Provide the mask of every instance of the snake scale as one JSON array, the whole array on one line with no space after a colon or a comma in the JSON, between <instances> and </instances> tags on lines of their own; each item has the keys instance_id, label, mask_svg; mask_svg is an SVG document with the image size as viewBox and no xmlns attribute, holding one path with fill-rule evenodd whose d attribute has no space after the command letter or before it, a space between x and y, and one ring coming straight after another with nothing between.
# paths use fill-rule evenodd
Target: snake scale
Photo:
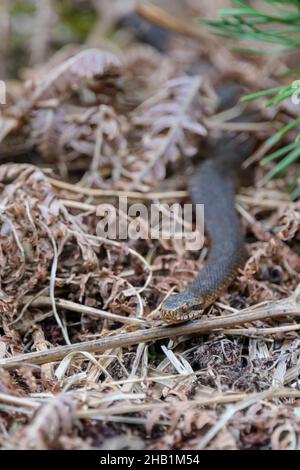
<instances>
[{"instance_id":1,"label":"snake scale","mask_svg":"<svg viewBox=\"0 0 300 470\"><path fill-rule=\"evenodd\" d=\"M189 191L193 204L204 204L204 224L210 240L210 250L208 260L204 268L200 271L195 279L183 292L172 295L163 302L160 315L163 320L169 323L177 323L193 319L201 315L204 309L216 300L235 278L245 259L244 242L238 217L235 208L235 178L239 170L242 156L245 152L246 146L237 147L229 144L224 144L216 155L215 159L203 161L189 181Z\"/></svg>"}]
</instances>

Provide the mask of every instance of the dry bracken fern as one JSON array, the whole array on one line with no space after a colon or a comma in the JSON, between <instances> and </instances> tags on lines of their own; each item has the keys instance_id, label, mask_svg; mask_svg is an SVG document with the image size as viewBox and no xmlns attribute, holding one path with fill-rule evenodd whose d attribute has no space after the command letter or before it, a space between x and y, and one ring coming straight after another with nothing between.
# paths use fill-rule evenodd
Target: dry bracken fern
<instances>
[{"instance_id":1,"label":"dry bracken fern","mask_svg":"<svg viewBox=\"0 0 300 470\"><path fill-rule=\"evenodd\" d=\"M203 108L201 102L201 77L196 77L180 76L180 77L167 81L163 88L156 95L145 102L134 114L134 124L137 129L141 129L141 143L136 159L131 154L128 160L130 165L126 170L126 175L138 183L149 183L165 178L167 162L174 162L181 156L193 156L198 150L197 141L207 133L205 128L201 123Z\"/></svg>"}]
</instances>

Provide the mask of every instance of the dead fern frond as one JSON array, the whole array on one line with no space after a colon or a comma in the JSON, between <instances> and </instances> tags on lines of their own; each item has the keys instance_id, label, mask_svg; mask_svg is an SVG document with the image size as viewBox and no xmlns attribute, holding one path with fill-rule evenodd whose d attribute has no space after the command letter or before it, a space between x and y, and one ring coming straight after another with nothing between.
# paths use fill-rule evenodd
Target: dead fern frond
<instances>
[{"instance_id":1,"label":"dead fern frond","mask_svg":"<svg viewBox=\"0 0 300 470\"><path fill-rule=\"evenodd\" d=\"M127 141L124 135L128 124L125 116L118 116L111 106L102 105L87 108L81 107L76 108L60 107L56 109L39 109L33 111L30 123L31 127L31 139L38 149L42 157L49 162L62 162L67 167L73 163L76 158L85 157L85 164L86 168L92 167L91 169L98 172L104 166L111 168L118 166L117 163L127 151ZM96 146L97 140L99 145L96 152Z\"/></svg>"},{"instance_id":2,"label":"dead fern frond","mask_svg":"<svg viewBox=\"0 0 300 470\"><path fill-rule=\"evenodd\" d=\"M23 428L18 447L20 449L27 450L31 449L40 450L59 448L59 438L70 433L75 418L76 404L71 398L64 395L60 395L50 400L39 408L34 417L31 423Z\"/></svg>"},{"instance_id":3,"label":"dead fern frond","mask_svg":"<svg viewBox=\"0 0 300 470\"><path fill-rule=\"evenodd\" d=\"M2 209L0 216L0 241L1 265L0 286L1 291L0 302L0 309L3 313L10 317L14 314L18 303L25 293L34 291L38 284L43 289L43 284L48 282L48 277L54 257L53 240L57 241L58 252L64 248L71 250L76 247L73 253L73 260L77 259L81 266L83 261L91 268L97 266L97 257L92 247L62 205L42 171L33 165L3 164L0 169L0 181L1 189L0 194Z\"/></svg>"},{"instance_id":4,"label":"dead fern frond","mask_svg":"<svg viewBox=\"0 0 300 470\"><path fill-rule=\"evenodd\" d=\"M134 117L134 123L137 128L142 129L141 149L139 151L139 158L131 158L133 161L125 175L137 183L150 183L164 178L166 173L166 167L169 162L174 162L181 156L193 156L198 150L196 143L199 138L206 135L206 128L200 123L203 114L200 91L202 78L182 76L168 81L163 89L141 106L137 111Z\"/></svg>"},{"instance_id":5,"label":"dead fern frond","mask_svg":"<svg viewBox=\"0 0 300 470\"><path fill-rule=\"evenodd\" d=\"M121 62L118 57L109 52L96 49L86 49L76 54L53 69L50 74L33 84L33 92L30 100L33 105L39 102L54 99L59 100L64 99L82 83L90 80L108 75L115 75L119 73L121 68Z\"/></svg>"}]
</instances>

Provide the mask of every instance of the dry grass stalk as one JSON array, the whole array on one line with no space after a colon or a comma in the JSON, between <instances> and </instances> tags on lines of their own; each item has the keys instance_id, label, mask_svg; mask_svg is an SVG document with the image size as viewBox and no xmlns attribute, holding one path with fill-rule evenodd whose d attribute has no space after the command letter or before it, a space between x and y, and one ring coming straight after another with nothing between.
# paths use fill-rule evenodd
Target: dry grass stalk
<instances>
[{"instance_id":1,"label":"dry grass stalk","mask_svg":"<svg viewBox=\"0 0 300 470\"><path fill-rule=\"evenodd\" d=\"M7 369L18 367L22 364L42 364L59 361L68 354L76 352L84 351L92 353L101 353L109 349L113 349L121 347L125 347L143 342L147 342L154 341L166 338L188 335L202 334L214 331L222 332L222 329L233 326L270 318L271 319L282 317L296 317L300 316L300 305L289 301L271 304L261 308L247 309L236 314L205 320L200 320L177 326L170 326L168 327L160 326L145 330L127 333L113 335L96 340L73 344L74 345L56 347L51 350L24 354L0 361L0 367Z\"/></svg>"}]
</instances>

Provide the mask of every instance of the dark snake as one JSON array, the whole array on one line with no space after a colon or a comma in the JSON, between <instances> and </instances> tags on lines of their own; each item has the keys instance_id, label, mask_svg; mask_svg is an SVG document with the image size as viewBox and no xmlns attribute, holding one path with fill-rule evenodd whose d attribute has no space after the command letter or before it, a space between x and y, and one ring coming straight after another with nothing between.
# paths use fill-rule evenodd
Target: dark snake
<instances>
[{"instance_id":1,"label":"dark snake","mask_svg":"<svg viewBox=\"0 0 300 470\"><path fill-rule=\"evenodd\" d=\"M241 154L245 152L245 146L238 148L232 145L224 144L216 158L202 163L191 178L189 182L189 191L193 204L204 204L204 224L210 240L210 250L208 260L205 266L198 274L195 279L183 292L172 295L163 302L160 313L162 319L169 323L177 323L193 319L200 316L205 308L212 304L231 283L236 277L245 260L244 241L238 217L235 208L235 179L240 167Z\"/></svg>"}]
</instances>

